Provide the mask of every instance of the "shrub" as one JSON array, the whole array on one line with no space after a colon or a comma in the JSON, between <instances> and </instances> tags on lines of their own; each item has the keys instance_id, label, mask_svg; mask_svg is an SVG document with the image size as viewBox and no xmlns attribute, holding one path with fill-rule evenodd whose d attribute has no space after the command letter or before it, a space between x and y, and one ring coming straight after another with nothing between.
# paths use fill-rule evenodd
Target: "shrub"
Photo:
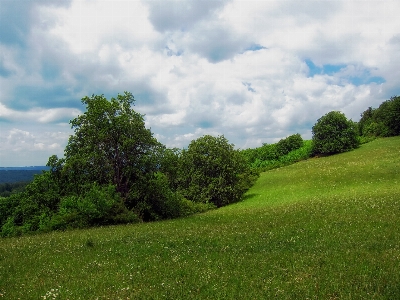
<instances>
[{"instance_id":1,"label":"shrub","mask_svg":"<svg viewBox=\"0 0 400 300\"><path fill-rule=\"evenodd\" d=\"M8 197L0 197L0 226L2 226L6 222L9 217L13 216L14 212L16 208L19 204L19 197L15 194Z\"/></svg>"},{"instance_id":2,"label":"shrub","mask_svg":"<svg viewBox=\"0 0 400 300\"><path fill-rule=\"evenodd\" d=\"M259 147L257 152L258 152L257 158L263 161L272 160L278 159L279 155L278 151L277 150L276 144L268 144L264 143L263 146Z\"/></svg>"},{"instance_id":3,"label":"shrub","mask_svg":"<svg viewBox=\"0 0 400 300\"><path fill-rule=\"evenodd\" d=\"M276 145L276 149L279 156L283 156L289 153L294 150L301 148L303 144L303 140L300 134L295 134L291 135L285 139L281 139Z\"/></svg>"},{"instance_id":4,"label":"shrub","mask_svg":"<svg viewBox=\"0 0 400 300\"><path fill-rule=\"evenodd\" d=\"M355 123L347 119L343 113L335 111L332 111L320 118L312 128L313 138L312 136L313 144L313 155L326 154L328 155L348 151L358 147L359 145L359 141L357 137L356 127Z\"/></svg>"},{"instance_id":5,"label":"shrub","mask_svg":"<svg viewBox=\"0 0 400 300\"><path fill-rule=\"evenodd\" d=\"M128 219L134 221L138 218L132 213L134 212L129 213L123 204L123 200L117 192L114 185L100 186L95 183L87 186L87 192L81 196L77 196L73 195L64 197L61 201L58 214L52 220L51 226L57 229L64 229L68 227L76 227L80 228L94 225L113 224L116 220L120 221Z\"/></svg>"},{"instance_id":6,"label":"shrub","mask_svg":"<svg viewBox=\"0 0 400 300\"><path fill-rule=\"evenodd\" d=\"M13 217L9 217L5 220L7 221L2 225L0 234L1 236L2 237L17 236L21 234L21 232L15 224L14 219Z\"/></svg>"},{"instance_id":7,"label":"shrub","mask_svg":"<svg viewBox=\"0 0 400 300\"><path fill-rule=\"evenodd\" d=\"M171 190L167 176L160 172L154 174L153 178L148 181L145 187L146 191L142 191L144 195L136 206L136 209L139 215L145 221L151 221L155 220L177 218L186 215L185 208L187 203L184 201L184 197L180 194Z\"/></svg>"},{"instance_id":8,"label":"shrub","mask_svg":"<svg viewBox=\"0 0 400 300\"><path fill-rule=\"evenodd\" d=\"M246 184L247 176L250 175L250 168L243 156L235 149L233 145L228 143L228 140L224 136L214 137L207 135L191 142L187 150L182 152L182 160L179 189L184 197L195 202L212 203L218 207L226 205L239 200L243 194L251 185Z\"/></svg>"}]
</instances>

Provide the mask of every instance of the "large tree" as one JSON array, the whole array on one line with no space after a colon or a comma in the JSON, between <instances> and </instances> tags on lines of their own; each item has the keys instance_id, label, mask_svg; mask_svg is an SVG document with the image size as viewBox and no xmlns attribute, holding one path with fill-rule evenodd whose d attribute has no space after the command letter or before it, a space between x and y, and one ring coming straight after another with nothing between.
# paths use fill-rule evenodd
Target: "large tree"
<instances>
[{"instance_id":1,"label":"large tree","mask_svg":"<svg viewBox=\"0 0 400 300\"><path fill-rule=\"evenodd\" d=\"M70 137L65 152L65 159L63 169L63 175L67 177L71 184L78 185L95 182L100 185L111 184L115 185L117 191L124 197L131 193L133 188L142 182L143 177L157 170L157 164L156 149L161 146L152 135L151 131L145 128L144 116L132 109L135 100L131 93L126 92L110 100L105 99L104 95L95 95L83 98L82 103L86 105L86 111L81 115L70 121L75 134Z\"/></svg>"}]
</instances>

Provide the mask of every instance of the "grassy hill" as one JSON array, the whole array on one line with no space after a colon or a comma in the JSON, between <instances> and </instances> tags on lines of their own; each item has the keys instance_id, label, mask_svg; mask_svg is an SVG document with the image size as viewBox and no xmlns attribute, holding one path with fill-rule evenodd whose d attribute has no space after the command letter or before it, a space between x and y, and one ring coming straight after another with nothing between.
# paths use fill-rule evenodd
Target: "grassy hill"
<instances>
[{"instance_id":1,"label":"grassy hill","mask_svg":"<svg viewBox=\"0 0 400 300\"><path fill-rule=\"evenodd\" d=\"M253 188L248 191L244 201L216 210L182 219L152 223L79 230L0 240L0 298L11 299L87 299L355 299L397 299L400 291L400 137L375 140L354 151L334 156L303 161L290 166L263 173Z\"/></svg>"}]
</instances>

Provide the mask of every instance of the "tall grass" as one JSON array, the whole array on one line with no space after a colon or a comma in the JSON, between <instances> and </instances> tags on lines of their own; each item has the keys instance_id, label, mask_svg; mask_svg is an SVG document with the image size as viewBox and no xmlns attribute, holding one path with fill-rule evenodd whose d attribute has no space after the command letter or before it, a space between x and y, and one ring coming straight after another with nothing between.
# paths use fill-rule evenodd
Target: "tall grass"
<instances>
[{"instance_id":1,"label":"tall grass","mask_svg":"<svg viewBox=\"0 0 400 300\"><path fill-rule=\"evenodd\" d=\"M0 240L0 298L11 299L248 299L397 299L400 294L400 137L375 140L354 151L329 157L312 159L263 173L253 188L248 191L244 201L202 214L170 221L53 233Z\"/></svg>"}]
</instances>

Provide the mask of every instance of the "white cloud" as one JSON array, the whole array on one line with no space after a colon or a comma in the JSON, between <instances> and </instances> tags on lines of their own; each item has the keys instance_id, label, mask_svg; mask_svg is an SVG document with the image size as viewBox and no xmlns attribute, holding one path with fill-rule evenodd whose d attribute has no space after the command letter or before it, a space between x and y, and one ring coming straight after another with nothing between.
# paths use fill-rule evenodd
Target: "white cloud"
<instances>
[{"instance_id":1,"label":"white cloud","mask_svg":"<svg viewBox=\"0 0 400 300\"><path fill-rule=\"evenodd\" d=\"M44 16L53 15L57 15L58 22L50 31L51 34L66 41L72 51L78 54L95 52L105 44L117 44L124 47L128 47L152 43L157 36L148 19L148 12L146 7L139 1L112 1L104 0L102 1L74 1L70 7L66 8L44 8L41 12Z\"/></svg>"},{"instance_id":2,"label":"white cloud","mask_svg":"<svg viewBox=\"0 0 400 300\"><path fill-rule=\"evenodd\" d=\"M27 18L15 20L15 29L20 29L21 35L0 34L0 118L2 129L0 133L1 147L11 153L16 149L21 153L33 153L45 163L50 152L61 153L71 131L66 123L83 109L78 99L88 95L105 94L108 98L126 90L132 92L136 99L136 110L146 114L146 123L159 140L169 146L186 147L191 140L204 134L223 134L238 147L255 147L264 142L274 142L290 134L300 132L306 139L311 137L311 128L318 118L331 110L340 110L355 121L368 106L376 107L383 101L400 92L398 85L400 74L397 64L400 60L400 3L396 1L242 1L197 1L191 2L178 0L160 1L88 1L74 0L61 6L54 6L45 1L25 7L21 12ZM33 156L28 156L23 159L32 160Z\"/></svg>"},{"instance_id":3,"label":"white cloud","mask_svg":"<svg viewBox=\"0 0 400 300\"><path fill-rule=\"evenodd\" d=\"M2 118L9 121L22 123L31 122L35 122L47 124L48 123L66 123L77 116L81 113L79 110L71 108L50 108L52 109L37 108L26 111L21 111L10 109L1 103L0 104L0 118Z\"/></svg>"},{"instance_id":4,"label":"white cloud","mask_svg":"<svg viewBox=\"0 0 400 300\"><path fill-rule=\"evenodd\" d=\"M22 129L8 126L2 126L2 131L0 137L0 166L20 166L45 165L49 157L54 154L55 154L62 158L63 154L64 148L68 139L69 133L64 131L59 131L65 129L59 126L54 126L57 128L47 128L45 132L43 127L38 127L36 126ZM49 131L52 129L56 131Z\"/></svg>"},{"instance_id":5,"label":"white cloud","mask_svg":"<svg viewBox=\"0 0 400 300\"><path fill-rule=\"evenodd\" d=\"M149 7L150 12L149 19L157 30L161 32L178 30L183 31L189 30L198 22L205 19L208 19L216 13L227 1L217 0L190 1L180 0L157 0L144 1Z\"/></svg>"}]
</instances>

